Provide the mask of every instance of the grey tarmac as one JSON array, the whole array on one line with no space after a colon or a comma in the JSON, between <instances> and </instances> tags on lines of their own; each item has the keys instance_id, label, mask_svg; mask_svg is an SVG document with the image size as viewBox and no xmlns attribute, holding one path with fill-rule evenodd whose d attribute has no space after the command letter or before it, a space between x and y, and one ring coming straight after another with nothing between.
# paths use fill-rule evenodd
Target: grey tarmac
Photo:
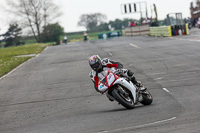
<instances>
[{"instance_id":1,"label":"grey tarmac","mask_svg":"<svg viewBox=\"0 0 200 133\"><path fill-rule=\"evenodd\" d=\"M162 133L166 132L175 133L200 133L200 126L200 60L200 30L194 29L189 36L166 37L153 37L145 36L125 37L115 38L107 40L98 40L94 41L70 43L66 45L54 46L49 47L38 56L25 63L19 68L7 76L0 80L0 133L114 133L131 133L135 132L146 133ZM137 105L135 109L131 110L127 110L116 102L110 102L105 96L96 92L88 75L91 69L88 64L88 57L96 53L102 57L121 62L125 68L133 70L138 80L142 81L152 94L154 99L152 105L148 106Z\"/></svg>"}]
</instances>

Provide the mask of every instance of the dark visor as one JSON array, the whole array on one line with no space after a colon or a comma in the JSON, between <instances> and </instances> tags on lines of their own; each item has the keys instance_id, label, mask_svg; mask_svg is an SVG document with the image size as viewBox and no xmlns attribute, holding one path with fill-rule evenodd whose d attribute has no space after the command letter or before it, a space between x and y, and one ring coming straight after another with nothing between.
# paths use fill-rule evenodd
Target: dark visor
<instances>
[{"instance_id":1,"label":"dark visor","mask_svg":"<svg viewBox=\"0 0 200 133\"><path fill-rule=\"evenodd\" d=\"M90 66L93 68L99 68L100 64L98 63L96 63Z\"/></svg>"}]
</instances>

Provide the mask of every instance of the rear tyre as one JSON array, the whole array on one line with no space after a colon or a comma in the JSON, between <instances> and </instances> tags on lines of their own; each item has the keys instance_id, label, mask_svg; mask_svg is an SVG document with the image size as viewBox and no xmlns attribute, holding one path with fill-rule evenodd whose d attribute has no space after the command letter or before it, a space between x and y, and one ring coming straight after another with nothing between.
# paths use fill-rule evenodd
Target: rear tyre
<instances>
[{"instance_id":1,"label":"rear tyre","mask_svg":"<svg viewBox=\"0 0 200 133\"><path fill-rule=\"evenodd\" d=\"M146 91L141 93L141 95L143 99L140 103L144 105L149 105L153 102L153 98L149 91L147 89Z\"/></svg>"},{"instance_id":2,"label":"rear tyre","mask_svg":"<svg viewBox=\"0 0 200 133\"><path fill-rule=\"evenodd\" d=\"M117 101L123 106L128 109L133 109L135 107L134 100L135 99L131 99L130 96L126 96L119 91L120 90L114 89L113 88L112 95L116 100Z\"/></svg>"}]
</instances>

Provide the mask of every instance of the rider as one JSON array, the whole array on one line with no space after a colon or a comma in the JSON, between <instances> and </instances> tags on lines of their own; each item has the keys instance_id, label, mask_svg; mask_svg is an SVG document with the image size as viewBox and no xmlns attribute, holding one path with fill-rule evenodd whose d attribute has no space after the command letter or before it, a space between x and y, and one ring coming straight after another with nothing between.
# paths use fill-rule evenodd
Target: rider
<instances>
[{"instance_id":1,"label":"rider","mask_svg":"<svg viewBox=\"0 0 200 133\"><path fill-rule=\"evenodd\" d=\"M100 78L101 80L104 76L103 70L104 71L110 69L112 73L113 72L116 72L118 68L119 71L120 69L120 75L124 77L126 77L130 79L131 79L132 83L136 85L138 88L142 87L141 83L137 81L136 80L136 79L133 72L132 71L127 69L123 69L123 65L119 62L115 62L110 60L107 58L106 58L102 60L101 59L98 55L94 55L89 58L89 64L93 70L89 73L89 75L93 82L96 90L97 92L101 92L98 89L98 83Z\"/></svg>"}]
</instances>

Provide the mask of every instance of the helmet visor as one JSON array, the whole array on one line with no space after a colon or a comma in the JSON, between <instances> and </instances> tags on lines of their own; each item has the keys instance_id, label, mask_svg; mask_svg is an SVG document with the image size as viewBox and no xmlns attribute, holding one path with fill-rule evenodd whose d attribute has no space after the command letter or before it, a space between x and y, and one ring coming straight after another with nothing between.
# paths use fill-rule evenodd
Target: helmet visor
<instances>
[{"instance_id":1,"label":"helmet visor","mask_svg":"<svg viewBox=\"0 0 200 133\"><path fill-rule=\"evenodd\" d=\"M95 70L99 70L97 69L101 66L100 65L98 62L90 66Z\"/></svg>"}]
</instances>

